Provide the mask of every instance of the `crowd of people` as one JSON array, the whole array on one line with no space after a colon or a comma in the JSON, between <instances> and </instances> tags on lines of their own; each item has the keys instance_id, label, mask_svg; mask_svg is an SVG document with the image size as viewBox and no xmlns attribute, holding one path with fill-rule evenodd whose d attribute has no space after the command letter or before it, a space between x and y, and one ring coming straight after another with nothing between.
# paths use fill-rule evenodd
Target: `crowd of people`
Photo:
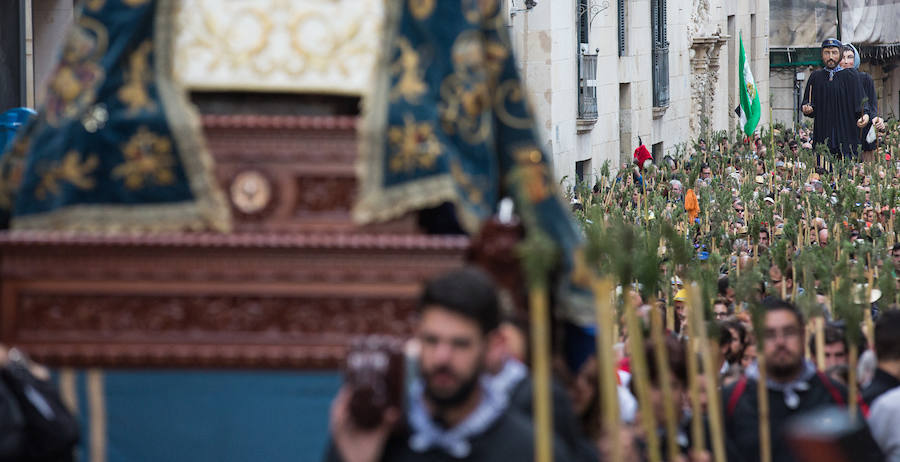
<instances>
[{"instance_id":1,"label":"crowd of people","mask_svg":"<svg viewBox=\"0 0 900 462\"><path fill-rule=\"evenodd\" d=\"M900 247L895 233L900 171L893 149L900 144L900 124L879 118L864 75L855 70L856 50L831 39L822 45L825 67L810 79L802 106L814 125L776 126L749 137L719 132L657 160L641 145L633 160L614 173L605 164L593 184L577 185L568 196L586 238L579 260L600 280L610 281L615 290L594 294L597 309L611 297L618 321L612 326L590 324L591 316L558 292L554 300L554 363L553 410L554 460L653 460L805 461L809 460L900 461L900 312L897 308ZM332 442L325 460L351 462L385 460L534 460L534 420L527 327L503 308L503 290L482 270L467 268L430 281L423 291L411 362L406 406L390 408L375 428L364 429L354 423L350 403L354 391L345 386L333 404L331 419ZM614 376L614 394L603 385Z\"/></svg>"}]
</instances>

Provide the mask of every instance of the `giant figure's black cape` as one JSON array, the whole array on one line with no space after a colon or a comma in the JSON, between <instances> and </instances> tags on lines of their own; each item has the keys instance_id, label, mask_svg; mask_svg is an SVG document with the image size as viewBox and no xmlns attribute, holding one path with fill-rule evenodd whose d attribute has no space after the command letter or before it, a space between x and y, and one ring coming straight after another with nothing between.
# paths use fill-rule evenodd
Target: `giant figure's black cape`
<instances>
[{"instance_id":1,"label":"giant figure's black cape","mask_svg":"<svg viewBox=\"0 0 900 462\"><path fill-rule=\"evenodd\" d=\"M855 157L858 147L861 143L861 130L856 126L856 122L863 113L869 113L868 105L864 103L865 94L863 90L859 72L854 69L847 69L831 74L825 68L813 72L807 83L802 104L812 104L814 111L808 116L815 119L813 138L813 144L826 143L830 151L836 156Z\"/></svg>"}]
</instances>

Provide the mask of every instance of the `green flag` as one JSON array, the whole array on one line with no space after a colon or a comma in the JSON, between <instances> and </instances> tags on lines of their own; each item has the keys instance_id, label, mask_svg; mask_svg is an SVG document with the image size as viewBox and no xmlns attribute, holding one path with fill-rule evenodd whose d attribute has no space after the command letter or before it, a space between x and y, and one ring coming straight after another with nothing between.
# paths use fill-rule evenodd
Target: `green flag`
<instances>
[{"instance_id":1,"label":"green flag","mask_svg":"<svg viewBox=\"0 0 900 462\"><path fill-rule=\"evenodd\" d=\"M740 86L740 104L735 111L739 116L742 129L747 136L752 135L758 124L761 112L758 91L755 80L752 74L750 66L750 62L746 54L741 37L740 40L740 55L739 64Z\"/></svg>"}]
</instances>

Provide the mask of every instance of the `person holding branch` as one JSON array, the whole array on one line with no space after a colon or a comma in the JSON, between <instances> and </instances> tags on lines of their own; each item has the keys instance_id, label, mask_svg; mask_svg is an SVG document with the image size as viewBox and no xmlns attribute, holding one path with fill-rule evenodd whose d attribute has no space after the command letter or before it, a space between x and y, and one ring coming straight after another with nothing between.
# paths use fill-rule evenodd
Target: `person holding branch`
<instances>
[{"instance_id":1,"label":"person holding branch","mask_svg":"<svg viewBox=\"0 0 900 462\"><path fill-rule=\"evenodd\" d=\"M771 437L771 462L791 462L800 460L792 451L785 437L787 423L793 417L824 406L833 405L845 406L847 401L847 390L817 370L812 362L804 358L805 324L802 313L791 303L779 299L769 298L763 301L764 317L763 342L766 361L766 383L769 405L769 429ZM760 450L757 393L759 371L751 367L744 378L723 391L723 400L725 404L726 442L735 449L729 453L747 462L763 460ZM882 454L867 427L864 433L865 444L858 445L855 449L856 461L882 461Z\"/></svg>"}]
</instances>

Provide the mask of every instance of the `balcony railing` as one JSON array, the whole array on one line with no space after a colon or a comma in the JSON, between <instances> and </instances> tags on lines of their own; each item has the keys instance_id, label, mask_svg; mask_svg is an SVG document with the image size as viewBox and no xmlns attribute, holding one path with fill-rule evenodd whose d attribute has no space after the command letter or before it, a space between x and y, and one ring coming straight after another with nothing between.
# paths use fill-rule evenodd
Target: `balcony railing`
<instances>
[{"instance_id":1,"label":"balcony railing","mask_svg":"<svg viewBox=\"0 0 900 462\"><path fill-rule=\"evenodd\" d=\"M668 107L670 97L669 86L669 67L668 54L669 50L668 43L663 46L655 46L652 52L652 58L653 64L652 73L653 95L653 107Z\"/></svg>"},{"instance_id":2,"label":"balcony railing","mask_svg":"<svg viewBox=\"0 0 900 462\"><path fill-rule=\"evenodd\" d=\"M597 55L585 54L579 54L579 93L578 118L594 120L598 118L597 95Z\"/></svg>"}]
</instances>

